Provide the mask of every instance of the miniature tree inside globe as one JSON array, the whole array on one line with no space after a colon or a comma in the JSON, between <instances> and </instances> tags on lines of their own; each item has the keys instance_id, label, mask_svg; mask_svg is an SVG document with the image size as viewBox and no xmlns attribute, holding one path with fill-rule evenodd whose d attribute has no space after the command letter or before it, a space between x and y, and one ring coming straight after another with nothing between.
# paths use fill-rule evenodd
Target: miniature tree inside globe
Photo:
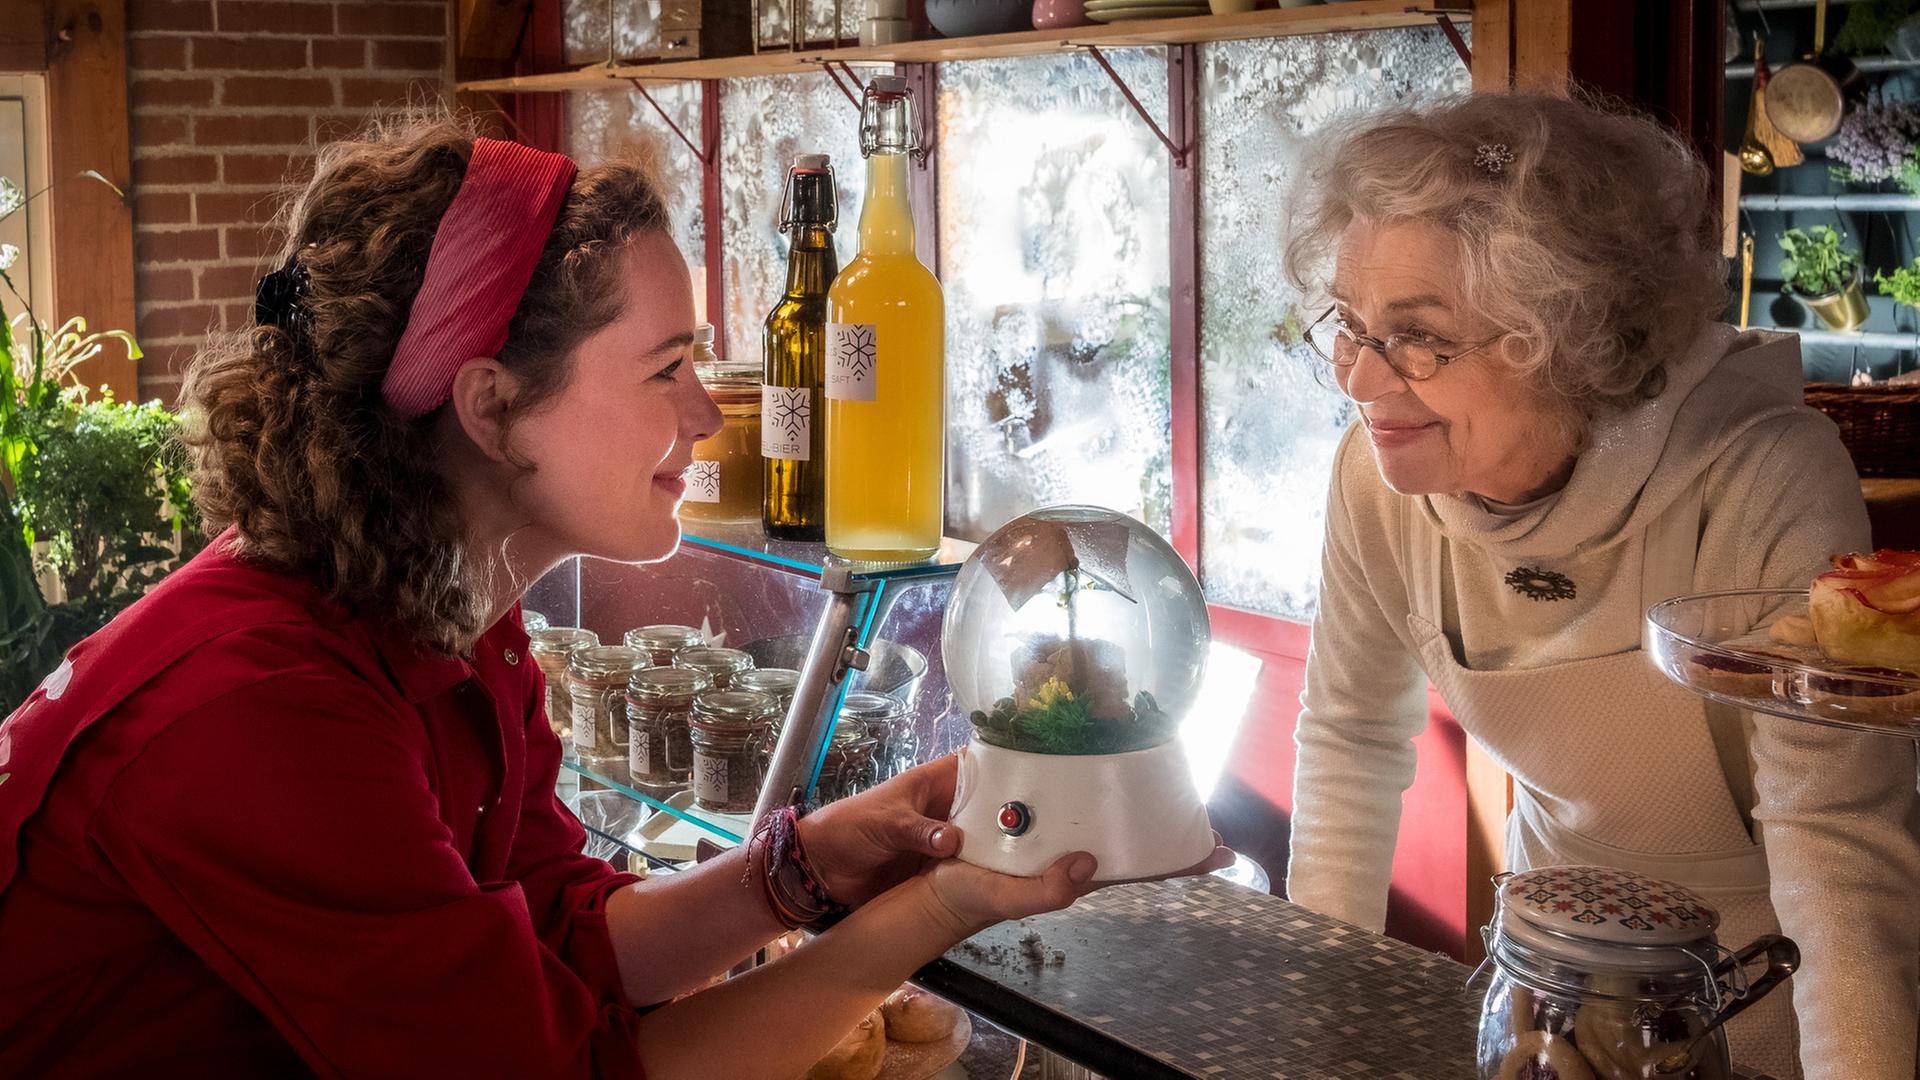
<instances>
[{"instance_id":1,"label":"miniature tree inside globe","mask_svg":"<svg viewBox=\"0 0 1920 1080\"><path fill-rule=\"evenodd\" d=\"M1158 746L1173 738L1199 690L1210 636L1205 605L1196 581L1176 552L1152 530L1127 516L1095 507L1067 506L1044 509L1016 520L992 535L968 561L958 576L943 630L943 651L957 703L967 712L980 741L1011 750L1052 755L1112 755Z\"/></svg>"}]
</instances>

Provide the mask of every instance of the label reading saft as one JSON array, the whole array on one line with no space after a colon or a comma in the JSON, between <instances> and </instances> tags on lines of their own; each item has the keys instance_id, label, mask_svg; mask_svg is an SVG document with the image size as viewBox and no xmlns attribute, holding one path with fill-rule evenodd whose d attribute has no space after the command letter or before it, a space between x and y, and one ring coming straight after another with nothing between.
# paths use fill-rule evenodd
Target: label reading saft
<instances>
[{"instance_id":1,"label":"label reading saft","mask_svg":"<svg viewBox=\"0 0 1920 1080\"><path fill-rule=\"evenodd\" d=\"M851 401L876 401L877 377L877 327L872 324L844 323L828 323L826 327L826 397L832 400Z\"/></svg>"}]
</instances>

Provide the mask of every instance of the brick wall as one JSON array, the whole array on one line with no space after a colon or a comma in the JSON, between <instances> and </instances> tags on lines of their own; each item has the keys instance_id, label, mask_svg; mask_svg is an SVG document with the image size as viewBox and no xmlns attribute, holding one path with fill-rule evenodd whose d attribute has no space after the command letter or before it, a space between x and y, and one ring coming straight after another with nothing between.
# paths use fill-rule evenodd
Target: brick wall
<instances>
[{"instance_id":1,"label":"brick wall","mask_svg":"<svg viewBox=\"0 0 1920 1080\"><path fill-rule=\"evenodd\" d=\"M140 397L172 401L193 348L210 328L237 328L250 322L254 285L276 240L262 225L272 217L275 195L284 181L305 176L315 143L355 129L374 108L445 90L449 63L446 1L434 0L129 0L129 83L134 201L137 334L147 355L139 371Z\"/></svg>"}]
</instances>

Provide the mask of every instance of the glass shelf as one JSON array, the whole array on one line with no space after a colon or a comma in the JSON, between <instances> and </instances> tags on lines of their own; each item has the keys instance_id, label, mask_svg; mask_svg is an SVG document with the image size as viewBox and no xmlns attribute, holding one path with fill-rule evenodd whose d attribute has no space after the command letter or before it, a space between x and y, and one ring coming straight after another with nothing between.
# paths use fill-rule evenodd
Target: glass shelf
<instances>
[{"instance_id":1,"label":"glass shelf","mask_svg":"<svg viewBox=\"0 0 1920 1080\"><path fill-rule=\"evenodd\" d=\"M726 525L690 522L682 543L743 560L817 577L829 566L845 566L858 578L901 578L953 573L977 545L947 536L933 557L923 562L908 564L865 564L847 561L829 553L824 544L781 541L767 539L757 524Z\"/></svg>"},{"instance_id":2,"label":"glass shelf","mask_svg":"<svg viewBox=\"0 0 1920 1080\"><path fill-rule=\"evenodd\" d=\"M743 841L742 833L703 811L675 805L671 802L640 791L626 781L581 763L569 749L563 752L562 764L569 770L649 809L648 818L657 813L665 814L697 827L725 846L737 845ZM647 855L633 835L637 828L619 837L607 836L631 850ZM594 794L590 789L582 788L582 796ZM643 824L646 818L634 821L635 827ZM600 835L618 831L610 829Z\"/></svg>"}]
</instances>

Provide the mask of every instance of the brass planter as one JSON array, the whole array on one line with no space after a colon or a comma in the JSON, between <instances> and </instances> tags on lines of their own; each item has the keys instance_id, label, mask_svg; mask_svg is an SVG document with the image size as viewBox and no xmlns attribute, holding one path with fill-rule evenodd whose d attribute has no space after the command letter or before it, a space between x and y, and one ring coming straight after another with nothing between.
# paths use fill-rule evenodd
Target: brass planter
<instances>
[{"instance_id":1,"label":"brass planter","mask_svg":"<svg viewBox=\"0 0 1920 1080\"><path fill-rule=\"evenodd\" d=\"M1856 269L1851 283L1839 292L1810 297L1798 297L1801 303L1821 320L1829 330L1840 332L1851 331L1865 323L1869 315L1869 307L1863 288L1860 271Z\"/></svg>"}]
</instances>

